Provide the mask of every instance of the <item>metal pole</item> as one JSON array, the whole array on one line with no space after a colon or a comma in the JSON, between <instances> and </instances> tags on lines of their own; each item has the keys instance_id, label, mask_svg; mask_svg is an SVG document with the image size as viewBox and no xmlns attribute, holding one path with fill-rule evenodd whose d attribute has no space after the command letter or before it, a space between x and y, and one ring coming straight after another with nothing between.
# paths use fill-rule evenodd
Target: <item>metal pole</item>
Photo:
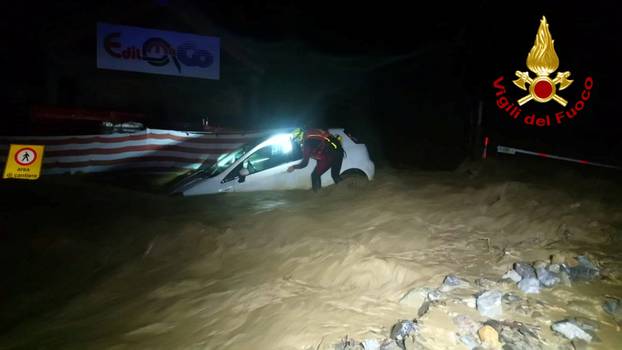
<instances>
[{"instance_id":1,"label":"metal pole","mask_svg":"<svg viewBox=\"0 0 622 350\"><path fill-rule=\"evenodd\" d=\"M622 170L622 167L584 160L565 157L544 153L525 150L509 147L498 145L497 148L497 152L507 154L514 155L518 153L523 154L532 155L540 157L559 160L572 162L582 164L614 169L618 170Z\"/></svg>"}]
</instances>

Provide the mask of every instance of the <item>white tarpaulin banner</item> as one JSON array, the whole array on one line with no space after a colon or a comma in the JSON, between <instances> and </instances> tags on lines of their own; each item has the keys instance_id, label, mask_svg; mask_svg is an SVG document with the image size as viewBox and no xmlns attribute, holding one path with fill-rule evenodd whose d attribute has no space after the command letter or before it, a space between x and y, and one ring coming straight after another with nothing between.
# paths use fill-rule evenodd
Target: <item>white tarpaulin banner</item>
<instances>
[{"instance_id":1,"label":"white tarpaulin banner","mask_svg":"<svg viewBox=\"0 0 622 350\"><path fill-rule=\"evenodd\" d=\"M107 69L143 72L148 73L212 79L219 79L220 71L220 38L190 34L103 23L97 23L97 67Z\"/></svg>"}]
</instances>

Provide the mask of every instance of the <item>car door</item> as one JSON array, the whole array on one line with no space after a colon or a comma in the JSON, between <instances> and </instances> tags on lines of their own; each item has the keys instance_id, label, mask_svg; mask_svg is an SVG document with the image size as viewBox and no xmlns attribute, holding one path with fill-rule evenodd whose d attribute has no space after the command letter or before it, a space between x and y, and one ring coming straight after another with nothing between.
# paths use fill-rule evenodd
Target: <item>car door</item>
<instances>
[{"instance_id":1,"label":"car door","mask_svg":"<svg viewBox=\"0 0 622 350\"><path fill-rule=\"evenodd\" d=\"M249 155L223 179L223 184L227 185L230 183L234 192L269 190L280 190L302 188L310 188L310 173L313 169L312 164L302 170L298 170L291 173L287 173L287 168L292 165L297 164L301 159L301 154L300 147L288 139L286 143L283 139L277 139L273 142L269 142ZM248 170L248 175L244 176L239 175L242 169Z\"/></svg>"}]
</instances>

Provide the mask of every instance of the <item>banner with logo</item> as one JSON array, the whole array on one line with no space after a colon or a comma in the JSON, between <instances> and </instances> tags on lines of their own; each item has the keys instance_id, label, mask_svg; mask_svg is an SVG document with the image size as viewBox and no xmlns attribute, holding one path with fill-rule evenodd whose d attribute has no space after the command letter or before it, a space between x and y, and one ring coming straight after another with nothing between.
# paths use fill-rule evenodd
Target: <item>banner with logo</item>
<instances>
[{"instance_id":1,"label":"banner with logo","mask_svg":"<svg viewBox=\"0 0 622 350\"><path fill-rule=\"evenodd\" d=\"M220 71L220 39L216 37L201 36L192 34L102 23L97 23L97 68L142 72L148 73L210 79L219 79Z\"/></svg>"}]
</instances>

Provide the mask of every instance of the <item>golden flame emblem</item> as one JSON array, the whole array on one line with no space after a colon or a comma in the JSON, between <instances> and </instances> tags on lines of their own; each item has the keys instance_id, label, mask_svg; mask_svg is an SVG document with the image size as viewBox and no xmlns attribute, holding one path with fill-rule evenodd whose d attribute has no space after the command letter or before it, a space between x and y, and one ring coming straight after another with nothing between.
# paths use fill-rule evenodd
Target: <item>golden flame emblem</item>
<instances>
[{"instance_id":1,"label":"golden flame emblem","mask_svg":"<svg viewBox=\"0 0 622 350\"><path fill-rule=\"evenodd\" d=\"M569 86L573 81L568 79L570 72L558 72L554 79L550 79L549 75L557 70L559 63L559 59L554 48L554 41L550 33L548 23L543 15L536 37L534 45L528 54L526 63L529 70L537 75L535 78L531 78L528 72L515 71L518 79L513 81L515 85L524 90L529 90L529 94L517 101L521 106L531 100L543 103L552 100L557 102L563 106L567 106L567 101L563 98L556 94L557 86L559 83L559 90L563 90ZM528 89L525 84L530 84Z\"/></svg>"}]
</instances>

